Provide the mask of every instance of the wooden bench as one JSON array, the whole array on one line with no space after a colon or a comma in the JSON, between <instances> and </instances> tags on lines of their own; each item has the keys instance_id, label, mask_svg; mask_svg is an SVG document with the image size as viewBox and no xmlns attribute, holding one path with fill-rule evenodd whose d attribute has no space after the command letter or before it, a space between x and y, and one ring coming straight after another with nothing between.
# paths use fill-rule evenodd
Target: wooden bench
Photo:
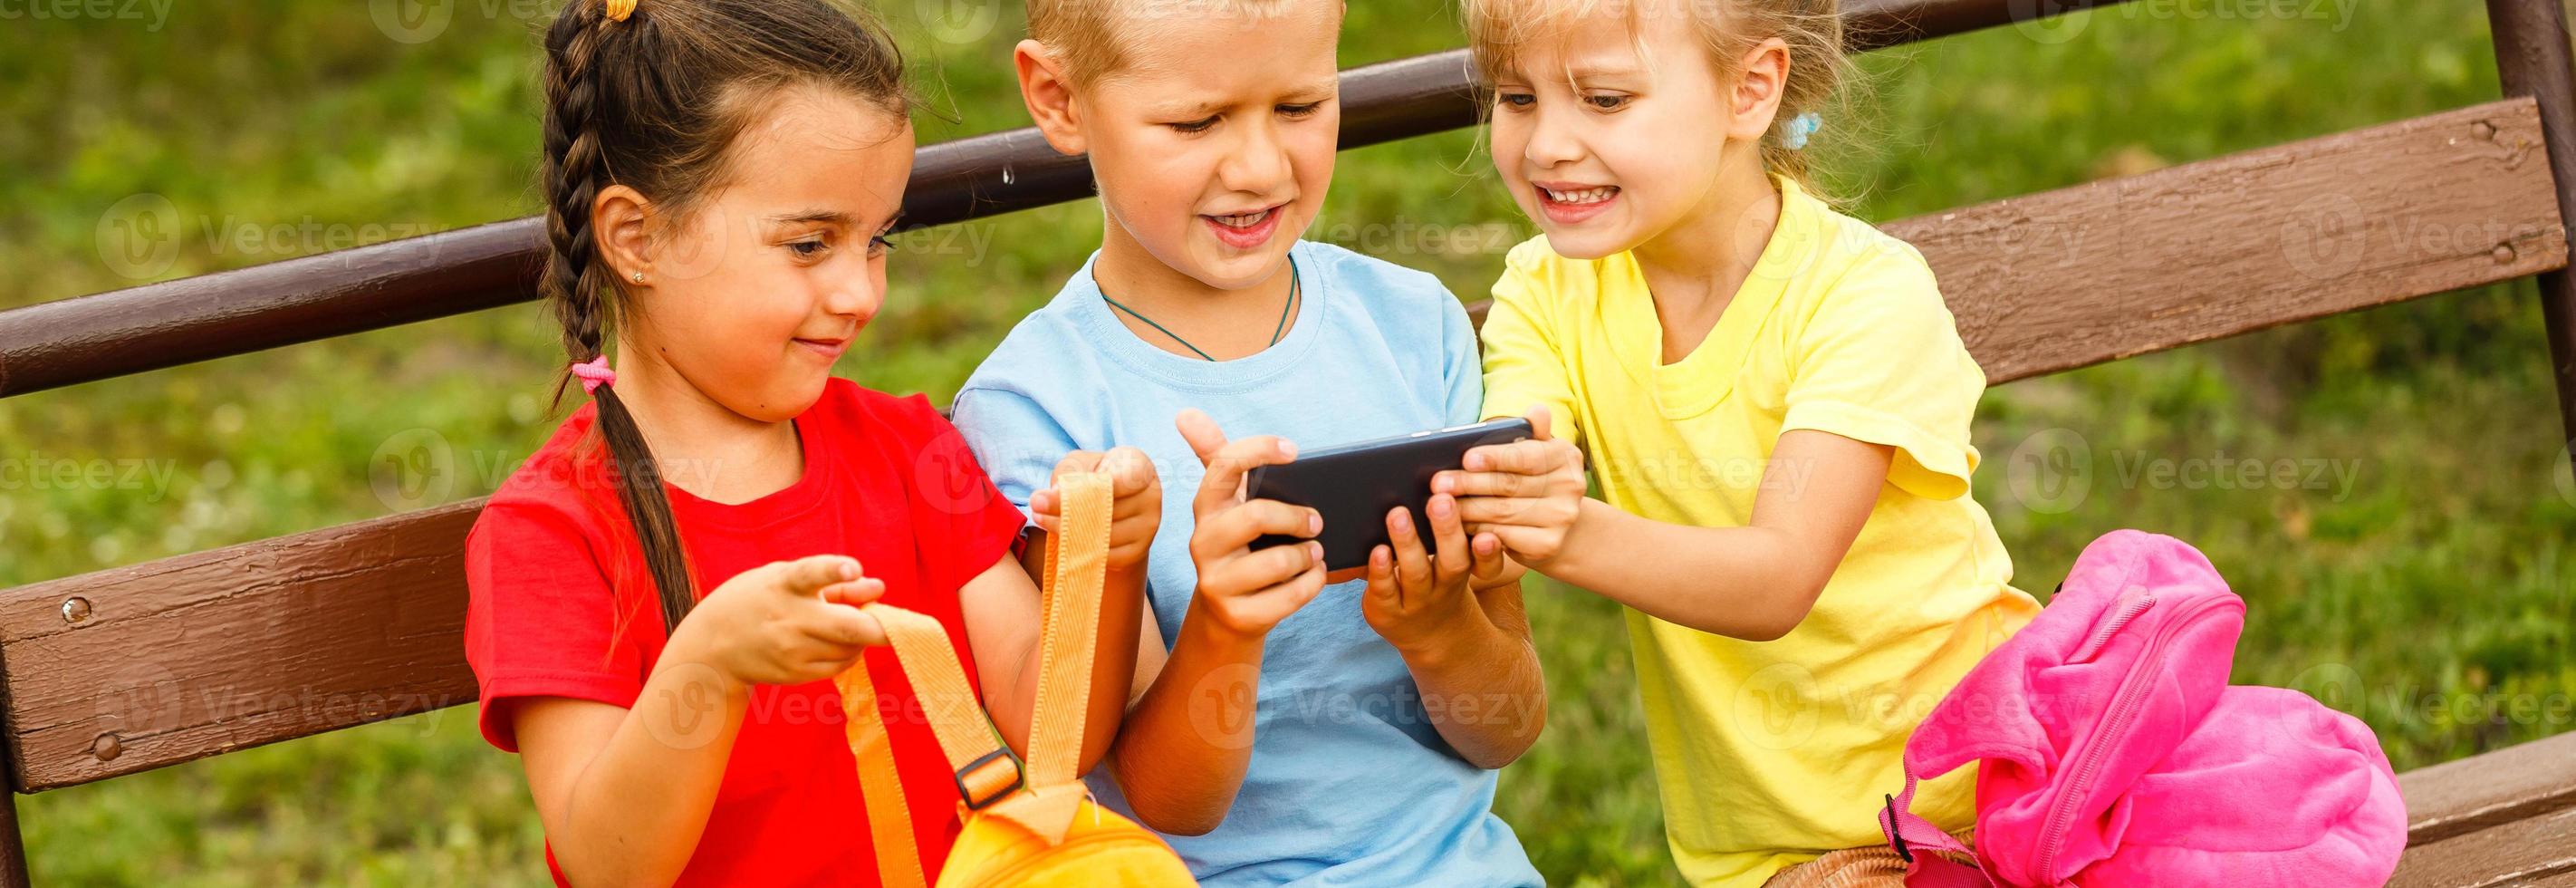
<instances>
[{"instance_id":1,"label":"wooden bench","mask_svg":"<svg viewBox=\"0 0 2576 888\"><path fill-rule=\"evenodd\" d=\"M2565 226L2576 199L2576 77L2559 0L2487 0L2506 97L2494 102L2116 179L1891 222L1885 228L1919 246L1939 274L1972 351L1998 383L2458 289L2537 276L2565 427L2576 434L2576 299ZM14 798L473 701L477 690L462 657L462 540L481 503L475 500L0 591L0 756L9 793L0 807L0 886L29 883ZM519 220L0 312L0 397L531 300L541 220ZM2576 885L2576 733L2406 773L2412 845L2394 881L2399 885ZM1088 195L1087 169L1022 130L924 147L906 204L910 219L932 226ZM1454 51L1346 71L1345 148L1471 125L1476 115L1463 52ZM2009 23L2032 12L2017 0L1846 0L1860 51ZM2381 220L2402 220L2445 238L2372 238ZM2119 1L2055 2L2050 12Z\"/></svg>"}]
</instances>

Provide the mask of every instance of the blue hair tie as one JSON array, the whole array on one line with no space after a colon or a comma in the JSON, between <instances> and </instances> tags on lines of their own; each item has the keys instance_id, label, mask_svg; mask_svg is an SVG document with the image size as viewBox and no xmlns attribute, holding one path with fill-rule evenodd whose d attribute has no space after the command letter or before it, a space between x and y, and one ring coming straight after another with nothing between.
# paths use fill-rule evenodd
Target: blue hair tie
<instances>
[{"instance_id":1,"label":"blue hair tie","mask_svg":"<svg viewBox=\"0 0 2576 888\"><path fill-rule=\"evenodd\" d=\"M1797 115L1785 125L1782 137L1782 145L1791 150L1802 150L1807 147L1811 136L1820 129L1822 124L1820 116L1813 112L1806 112Z\"/></svg>"}]
</instances>

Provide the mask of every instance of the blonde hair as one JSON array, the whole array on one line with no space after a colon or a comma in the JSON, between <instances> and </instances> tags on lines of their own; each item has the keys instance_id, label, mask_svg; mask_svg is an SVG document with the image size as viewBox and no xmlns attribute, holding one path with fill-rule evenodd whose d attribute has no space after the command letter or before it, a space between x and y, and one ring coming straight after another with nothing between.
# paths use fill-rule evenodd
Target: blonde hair
<instances>
[{"instance_id":1,"label":"blonde hair","mask_svg":"<svg viewBox=\"0 0 2576 888\"><path fill-rule=\"evenodd\" d=\"M1560 35L1569 20L1603 14L1625 16L1643 54L1645 20L1677 13L1688 18L1715 65L1725 74L1734 74L1739 60L1763 40L1777 37L1787 44L1791 64L1777 114L1760 150L1766 168L1814 190L1808 153L1792 146L1793 122L1802 114L1828 112L1851 67L1845 55L1845 34L1838 0L1461 0L1473 62L1484 84L1492 84L1500 73L1513 69L1528 46Z\"/></svg>"},{"instance_id":2,"label":"blonde hair","mask_svg":"<svg viewBox=\"0 0 2576 888\"><path fill-rule=\"evenodd\" d=\"M1280 14L1300 0L1027 0L1029 37L1043 44L1069 80L1079 85L1121 69L1126 63L1126 43L1159 22L1189 16L1235 15L1253 22Z\"/></svg>"}]
</instances>

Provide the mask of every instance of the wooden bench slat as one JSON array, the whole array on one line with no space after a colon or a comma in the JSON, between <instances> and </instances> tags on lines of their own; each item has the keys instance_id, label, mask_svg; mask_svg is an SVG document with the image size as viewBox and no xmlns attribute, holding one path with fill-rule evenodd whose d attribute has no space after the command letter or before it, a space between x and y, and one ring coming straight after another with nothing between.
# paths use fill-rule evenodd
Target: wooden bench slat
<instances>
[{"instance_id":1,"label":"wooden bench slat","mask_svg":"<svg viewBox=\"0 0 2576 888\"><path fill-rule=\"evenodd\" d=\"M1995 384L2408 299L2523 277L2568 266L2567 233L2558 211L2534 101L2511 99L2155 171L1890 222L1882 229L1917 246L1936 273L1966 343ZM1472 309L1479 325L1489 303Z\"/></svg>"},{"instance_id":2,"label":"wooden bench slat","mask_svg":"<svg viewBox=\"0 0 2576 888\"><path fill-rule=\"evenodd\" d=\"M0 593L0 645L5 645L6 687L16 768L25 791L57 788L471 701L477 692L460 647L466 596L462 567L463 540L482 504L476 500L20 587ZM66 619L65 603L76 596L84 601L88 614L76 623Z\"/></svg>"},{"instance_id":3,"label":"wooden bench slat","mask_svg":"<svg viewBox=\"0 0 2576 888\"><path fill-rule=\"evenodd\" d=\"M1894 223L1887 229L1919 245L1943 281L1966 340L1998 383L2308 318L2565 267L2568 253L2531 99L2515 99ZM57 788L470 700L475 692L458 641L463 609L460 544L478 501L0 591L0 627L16 765L27 791ZM2288 253L2320 221L2354 220L2358 232L2329 229L2324 252ZM93 616L67 625L60 608L73 594L87 597ZM114 758L98 755L105 734L117 738Z\"/></svg>"},{"instance_id":4,"label":"wooden bench slat","mask_svg":"<svg viewBox=\"0 0 2576 888\"><path fill-rule=\"evenodd\" d=\"M1885 229L1921 248L1955 305L1962 336L1994 382L2015 380L2398 301L2533 275L2568 265L2567 233L2557 205L2536 103L2525 98L2501 101L2236 155L1893 223Z\"/></svg>"},{"instance_id":5,"label":"wooden bench slat","mask_svg":"<svg viewBox=\"0 0 2576 888\"><path fill-rule=\"evenodd\" d=\"M2410 888L2558 885L2576 883L2576 807L2533 818L2511 821L2426 846L2409 848L2388 884Z\"/></svg>"},{"instance_id":6,"label":"wooden bench slat","mask_svg":"<svg viewBox=\"0 0 2576 888\"><path fill-rule=\"evenodd\" d=\"M2470 758L2428 766L2400 775L2401 792L2408 804L2410 846L2420 846L2481 830L2502 823L2525 819L2576 806L2576 731L2516 745Z\"/></svg>"}]
</instances>

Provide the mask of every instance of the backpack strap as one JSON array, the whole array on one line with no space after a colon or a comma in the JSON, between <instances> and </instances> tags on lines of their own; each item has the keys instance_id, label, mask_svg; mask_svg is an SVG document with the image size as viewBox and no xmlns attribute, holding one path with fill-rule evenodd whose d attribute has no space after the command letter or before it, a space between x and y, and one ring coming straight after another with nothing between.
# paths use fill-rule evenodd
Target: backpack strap
<instances>
[{"instance_id":1,"label":"backpack strap","mask_svg":"<svg viewBox=\"0 0 2576 888\"><path fill-rule=\"evenodd\" d=\"M1058 479L1064 521L1048 541L1039 685L1031 727L1030 760L1024 764L998 736L962 668L947 631L933 618L886 604L870 604L861 609L880 622L950 767L965 810L989 810L1060 842L1086 792L1077 778L1090 679L1094 664L1111 517L1112 492L1108 476L1087 472ZM919 888L926 883L879 703L864 658L835 679L842 697L849 741L857 764L881 881L891 888Z\"/></svg>"},{"instance_id":2,"label":"backpack strap","mask_svg":"<svg viewBox=\"0 0 2576 888\"><path fill-rule=\"evenodd\" d=\"M1045 557L1044 614L1039 685L1029 742L1028 781L1035 788L1077 781L1090 688L1094 669L1111 526L1112 489L1107 474L1087 473L1060 478L1062 513L1058 532L1049 535Z\"/></svg>"},{"instance_id":3,"label":"backpack strap","mask_svg":"<svg viewBox=\"0 0 2576 888\"><path fill-rule=\"evenodd\" d=\"M1885 797L1885 804L1878 816L1879 824L1890 845L1908 864L1906 882L1907 888L1988 888L1992 883L1966 844L1942 828L1909 812L1917 781L1908 768L1904 790L1897 795Z\"/></svg>"},{"instance_id":4,"label":"backpack strap","mask_svg":"<svg viewBox=\"0 0 2576 888\"><path fill-rule=\"evenodd\" d=\"M1025 789L994 806L990 812L1020 824L1052 844L1063 840L1089 790L1080 782L1079 764L1097 648L1099 624L1112 517L1113 492L1109 475L1081 472L1056 478L1061 507L1057 532L1048 535L1042 586L1043 609L1038 687L1031 719Z\"/></svg>"},{"instance_id":5,"label":"backpack strap","mask_svg":"<svg viewBox=\"0 0 2576 888\"><path fill-rule=\"evenodd\" d=\"M880 883L887 888L922 888L927 885L908 807L889 745L873 683L863 659L834 679L842 702L849 745L855 759Z\"/></svg>"}]
</instances>

